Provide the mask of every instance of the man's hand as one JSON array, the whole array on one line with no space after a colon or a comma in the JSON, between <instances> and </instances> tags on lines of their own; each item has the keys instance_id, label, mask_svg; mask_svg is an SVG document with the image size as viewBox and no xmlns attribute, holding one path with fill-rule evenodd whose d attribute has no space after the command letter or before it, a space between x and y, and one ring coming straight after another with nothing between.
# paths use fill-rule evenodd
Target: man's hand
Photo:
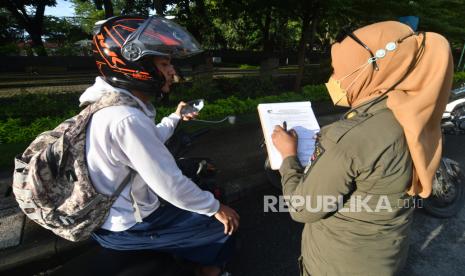
<instances>
[{"instance_id":1,"label":"man's hand","mask_svg":"<svg viewBox=\"0 0 465 276\"><path fill-rule=\"evenodd\" d=\"M213 216L224 225L224 233L228 235L231 235L238 229L240 217L239 216L235 210L221 203L218 212Z\"/></svg>"},{"instance_id":2,"label":"man's hand","mask_svg":"<svg viewBox=\"0 0 465 276\"><path fill-rule=\"evenodd\" d=\"M272 135L272 140L274 145L283 158L283 160L290 156L294 156L297 155L297 143L298 139L297 134L293 129L286 131L280 126L276 125Z\"/></svg>"},{"instance_id":3,"label":"man's hand","mask_svg":"<svg viewBox=\"0 0 465 276\"><path fill-rule=\"evenodd\" d=\"M182 101L178 104L176 111L175 110L175 114L176 114L182 118L182 120L187 121L189 121L195 119L198 115L198 113L196 112L186 114L182 115L181 112L182 108L188 104Z\"/></svg>"}]
</instances>

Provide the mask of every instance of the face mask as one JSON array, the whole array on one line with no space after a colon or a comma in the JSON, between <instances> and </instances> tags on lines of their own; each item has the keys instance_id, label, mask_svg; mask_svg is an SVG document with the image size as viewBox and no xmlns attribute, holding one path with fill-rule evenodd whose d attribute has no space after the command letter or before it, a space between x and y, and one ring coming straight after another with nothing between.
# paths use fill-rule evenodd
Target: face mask
<instances>
[{"instance_id":1,"label":"face mask","mask_svg":"<svg viewBox=\"0 0 465 276\"><path fill-rule=\"evenodd\" d=\"M362 65L350 73L338 80L337 80L332 77L325 84L327 88L334 105L345 107L350 107L348 100L347 94L347 90L353 85L362 74L363 72L375 59L369 59L368 62ZM357 72L360 72L349 85L345 89L341 87L341 82L348 77L352 75Z\"/></svg>"},{"instance_id":2,"label":"face mask","mask_svg":"<svg viewBox=\"0 0 465 276\"><path fill-rule=\"evenodd\" d=\"M336 105L346 107L350 107L347 97L347 91L342 88L339 80L336 80L332 77L331 76L327 83L325 83L327 89L332 100L335 106Z\"/></svg>"}]
</instances>

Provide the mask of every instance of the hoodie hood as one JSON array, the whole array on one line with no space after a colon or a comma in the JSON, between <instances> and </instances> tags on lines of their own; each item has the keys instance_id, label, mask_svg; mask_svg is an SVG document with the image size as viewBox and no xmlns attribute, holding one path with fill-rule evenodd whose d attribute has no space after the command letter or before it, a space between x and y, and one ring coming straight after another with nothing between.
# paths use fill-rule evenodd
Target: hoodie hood
<instances>
[{"instance_id":1,"label":"hoodie hood","mask_svg":"<svg viewBox=\"0 0 465 276\"><path fill-rule=\"evenodd\" d=\"M96 102L106 93L112 92L113 93L123 93L130 96L137 101L137 102L142 108L145 114L149 117L153 119L155 118L156 111L152 104L149 103L147 104L144 103L127 90L119 88L114 87L106 82L102 77L96 77L95 83L84 91L84 92L79 99L80 103L80 107L88 105Z\"/></svg>"}]
</instances>

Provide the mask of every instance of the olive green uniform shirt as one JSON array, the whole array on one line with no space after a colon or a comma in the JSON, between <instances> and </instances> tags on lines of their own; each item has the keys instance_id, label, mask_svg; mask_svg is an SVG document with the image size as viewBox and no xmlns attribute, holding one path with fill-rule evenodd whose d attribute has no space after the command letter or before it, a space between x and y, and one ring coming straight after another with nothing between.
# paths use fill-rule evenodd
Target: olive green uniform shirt
<instances>
[{"instance_id":1,"label":"olive green uniform shirt","mask_svg":"<svg viewBox=\"0 0 465 276\"><path fill-rule=\"evenodd\" d=\"M395 275L404 265L407 257L409 230L413 212L413 199L405 193L411 182L412 172L412 162L402 128L386 105L386 99L369 108L367 112L362 112L368 105L357 108L359 114L336 122L321 129L316 145L311 165L304 170L296 157L289 157L284 160L280 170L282 176L283 194L289 197L290 216L296 221L305 223L302 238L302 275ZM323 209L325 198L339 198L337 209ZM322 207L318 209L318 195ZM303 196L305 200L305 206L301 203Z\"/></svg>"}]
</instances>

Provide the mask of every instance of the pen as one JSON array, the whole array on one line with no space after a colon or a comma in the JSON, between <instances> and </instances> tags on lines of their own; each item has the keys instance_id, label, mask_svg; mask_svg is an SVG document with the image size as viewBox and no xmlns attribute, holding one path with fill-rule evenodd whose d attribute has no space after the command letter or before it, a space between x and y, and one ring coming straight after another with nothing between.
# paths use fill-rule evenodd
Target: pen
<instances>
[{"instance_id":1,"label":"pen","mask_svg":"<svg viewBox=\"0 0 465 276\"><path fill-rule=\"evenodd\" d=\"M283 128L286 132L287 130L287 122L285 121L283 121Z\"/></svg>"}]
</instances>

